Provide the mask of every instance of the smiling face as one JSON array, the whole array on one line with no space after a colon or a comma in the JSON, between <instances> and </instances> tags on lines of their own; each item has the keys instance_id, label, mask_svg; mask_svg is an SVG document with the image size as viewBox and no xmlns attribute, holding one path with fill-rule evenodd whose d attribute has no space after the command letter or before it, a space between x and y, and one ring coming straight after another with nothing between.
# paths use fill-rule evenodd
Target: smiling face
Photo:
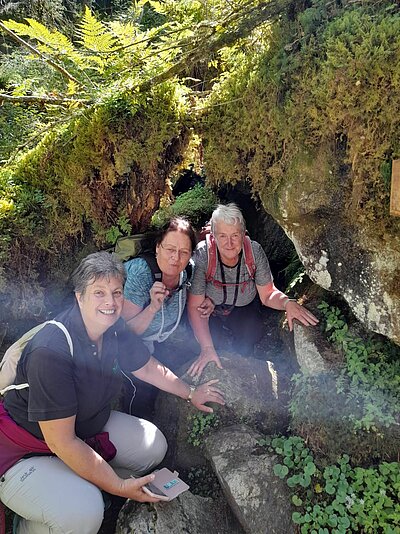
<instances>
[{"instance_id":1,"label":"smiling face","mask_svg":"<svg viewBox=\"0 0 400 534\"><path fill-rule=\"evenodd\" d=\"M215 228L214 235L222 262L229 266L234 266L238 261L240 252L242 248L244 235L242 227L240 223L232 224L228 224L222 221L215 222Z\"/></svg>"},{"instance_id":2,"label":"smiling face","mask_svg":"<svg viewBox=\"0 0 400 534\"><path fill-rule=\"evenodd\" d=\"M157 261L158 265L162 273L170 277L178 276L180 272L184 270L190 259L192 252L192 248L190 239L187 234L180 231L169 231L164 237L160 244L156 245Z\"/></svg>"},{"instance_id":3,"label":"smiling face","mask_svg":"<svg viewBox=\"0 0 400 534\"><path fill-rule=\"evenodd\" d=\"M123 285L121 279L116 277L104 277L95 279L92 283L87 285L83 293L76 292L76 297L84 323L90 338L95 340L99 337L111 326L117 321L121 314L123 305Z\"/></svg>"}]
</instances>

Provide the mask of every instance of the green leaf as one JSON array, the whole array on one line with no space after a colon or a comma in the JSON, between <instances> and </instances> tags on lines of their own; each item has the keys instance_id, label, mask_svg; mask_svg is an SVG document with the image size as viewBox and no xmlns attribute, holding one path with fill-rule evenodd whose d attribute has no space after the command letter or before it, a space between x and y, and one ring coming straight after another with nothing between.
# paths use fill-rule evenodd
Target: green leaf
<instances>
[{"instance_id":1,"label":"green leaf","mask_svg":"<svg viewBox=\"0 0 400 534\"><path fill-rule=\"evenodd\" d=\"M283 461L284 464L289 468L295 467L293 466L295 465L292 459L288 457L285 457Z\"/></svg>"},{"instance_id":2,"label":"green leaf","mask_svg":"<svg viewBox=\"0 0 400 534\"><path fill-rule=\"evenodd\" d=\"M311 476L311 475L315 474L316 470L316 467L314 463L312 462L308 462L310 463L307 463L304 469L304 471L306 474Z\"/></svg>"},{"instance_id":3,"label":"green leaf","mask_svg":"<svg viewBox=\"0 0 400 534\"><path fill-rule=\"evenodd\" d=\"M294 476L289 477L286 482L287 482L287 485L292 488L296 486L296 485L300 483L300 476L298 475L292 475Z\"/></svg>"},{"instance_id":4,"label":"green leaf","mask_svg":"<svg viewBox=\"0 0 400 534\"><path fill-rule=\"evenodd\" d=\"M298 512L293 512L292 515L292 521L296 524L302 524L304 522L303 519L302 514Z\"/></svg>"},{"instance_id":5,"label":"green leaf","mask_svg":"<svg viewBox=\"0 0 400 534\"><path fill-rule=\"evenodd\" d=\"M289 470L287 466L285 465L280 464L276 464L273 469L275 475L282 479L288 474Z\"/></svg>"},{"instance_id":6,"label":"green leaf","mask_svg":"<svg viewBox=\"0 0 400 534\"><path fill-rule=\"evenodd\" d=\"M336 515L335 514L331 516L330 516L328 520L328 525L332 527L336 527L338 523L338 520Z\"/></svg>"},{"instance_id":7,"label":"green leaf","mask_svg":"<svg viewBox=\"0 0 400 534\"><path fill-rule=\"evenodd\" d=\"M303 503L302 499L296 495L293 495L292 498L292 503L296 506L301 506Z\"/></svg>"},{"instance_id":8,"label":"green leaf","mask_svg":"<svg viewBox=\"0 0 400 534\"><path fill-rule=\"evenodd\" d=\"M342 517L339 517L338 520L338 526L341 528L347 529L350 525L350 521L348 517L346 516Z\"/></svg>"},{"instance_id":9,"label":"green leaf","mask_svg":"<svg viewBox=\"0 0 400 534\"><path fill-rule=\"evenodd\" d=\"M331 484L327 483L325 486L325 490L329 495L333 495L335 492L335 487Z\"/></svg>"}]
</instances>

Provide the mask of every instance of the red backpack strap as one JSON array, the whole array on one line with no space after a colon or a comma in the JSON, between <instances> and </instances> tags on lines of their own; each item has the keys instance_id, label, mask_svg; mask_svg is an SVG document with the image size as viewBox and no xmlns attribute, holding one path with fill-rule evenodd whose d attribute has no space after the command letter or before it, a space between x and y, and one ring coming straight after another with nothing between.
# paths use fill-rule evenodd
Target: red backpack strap
<instances>
[{"instance_id":1,"label":"red backpack strap","mask_svg":"<svg viewBox=\"0 0 400 534\"><path fill-rule=\"evenodd\" d=\"M256 267L254 255L251 243L249 236L245 235L243 241L243 248L245 260L246 267L248 271L249 275L252 280L254 280L256 271Z\"/></svg>"},{"instance_id":2,"label":"red backpack strap","mask_svg":"<svg viewBox=\"0 0 400 534\"><path fill-rule=\"evenodd\" d=\"M214 280L216 272L217 266L217 248L215 238L211 233L206 234L207 253L208 265L207 263L206 281L209 282Z\"/></svg>"}]
</instances>

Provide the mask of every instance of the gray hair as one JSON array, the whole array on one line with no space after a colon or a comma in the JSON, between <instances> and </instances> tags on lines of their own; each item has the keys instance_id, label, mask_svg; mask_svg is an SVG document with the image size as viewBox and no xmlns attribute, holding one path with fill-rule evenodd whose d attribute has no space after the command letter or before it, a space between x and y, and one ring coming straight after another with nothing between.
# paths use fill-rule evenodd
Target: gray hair
<instances>
[{"instance_id":1,"label":"gray hair","mask_svg":"<svg viewBox=\"0 0 400 534\"><path fill-rule=\"evenodd\" d=\"M76 292L84 294L87 287L99 278L120 278L122 285L124 285L126 277L125 269L122 262L115 255L105 251L90 254L81 261L79 265L74 271L71 276L74 292Z\"/></svg>"},{"instance_id":2,"label":"gray hair","mask_svg":"<svg viewBox=\"0 0 400 534\"><path fill-rule=\"evenodd\" d=\"M240 225L244 234L245 233L246 227L245 221L243 217L242 213L238 206L234 203L230 203L226 205L219 204L213 212L211 218L211 229L212 233L215 233L215 226L217 222L221 221L227 224L233 225L236 224L240 224Z\"/></svg>"}]
</instances>

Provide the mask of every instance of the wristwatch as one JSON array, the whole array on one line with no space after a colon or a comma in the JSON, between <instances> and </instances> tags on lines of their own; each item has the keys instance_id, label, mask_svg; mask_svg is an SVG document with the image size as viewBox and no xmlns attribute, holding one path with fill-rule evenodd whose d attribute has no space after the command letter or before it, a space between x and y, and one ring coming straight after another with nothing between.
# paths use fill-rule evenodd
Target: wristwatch
<instances>
[{"instance_id":1,"label":"wristwatch","mask_svg":"<svg viewBox=\"0 0 400 534\"><path fill-rule=\"evenodd\" d=\"M190 390L188 396L186 400L190 403L192 400L194 392L196 391L196 387L192 385L189 386Z\"/></svg>"}]
</instances>

